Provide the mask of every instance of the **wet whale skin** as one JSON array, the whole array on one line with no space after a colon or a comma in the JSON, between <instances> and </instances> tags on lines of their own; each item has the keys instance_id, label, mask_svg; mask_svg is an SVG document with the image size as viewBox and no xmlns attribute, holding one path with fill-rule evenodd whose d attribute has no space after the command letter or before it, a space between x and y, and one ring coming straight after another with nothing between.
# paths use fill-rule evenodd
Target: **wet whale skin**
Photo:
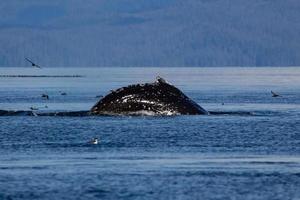
<instances>
[{"instance_id":1,"label":"wet whale skin","mask_svg":"<svg viewBox=\"0 0 300 200\"><path fill-rule=\"evenodd\" d=\"M93 106L91 110L91 114L96 115L195 115L208 114L208 112L188 97L176 87L168 83L162 78L158 78L154 83L139 84L131 85L124 87L118 89L113 91L101 99Z\"/></svg>"}]
</instances>

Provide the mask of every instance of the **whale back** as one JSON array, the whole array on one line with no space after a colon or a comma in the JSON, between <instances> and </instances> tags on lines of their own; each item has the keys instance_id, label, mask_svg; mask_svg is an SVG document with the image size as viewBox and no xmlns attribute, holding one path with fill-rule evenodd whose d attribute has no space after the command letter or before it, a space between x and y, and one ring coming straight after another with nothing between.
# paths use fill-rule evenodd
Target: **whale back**
<instances>
[{"instance_id":1,"label":"whale back","mask_svg":"<svg viewBox=\"0 0 300 200\"><path fill-rule=\"evenodd\" d=\"M91 112L93 114L99 115L103 114L112 115L157 115L177 115L181 114L186 115L190 115L207 114L209 113L196 103L189 98L177 88L160 78L156 82L152 83L129 85L129 86L120 88L110 93L101 99L92 107Z\"/></svg>"}]
</instances>

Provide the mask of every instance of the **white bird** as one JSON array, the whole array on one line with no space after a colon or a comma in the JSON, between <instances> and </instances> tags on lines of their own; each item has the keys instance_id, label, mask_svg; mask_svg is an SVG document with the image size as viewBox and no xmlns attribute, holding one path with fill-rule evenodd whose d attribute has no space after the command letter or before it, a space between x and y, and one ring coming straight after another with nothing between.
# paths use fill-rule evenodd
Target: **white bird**
<instances>
[{"instance_id":1,"label":"white bird","mask_svg":"<svg viewBox=\"0 0 300 200\"><path fill-rule=\"evenodd\" d=\"M94 138L88 143L93 144L98 144L99 143L98 138Z\"/></svg>"}]
</instances>

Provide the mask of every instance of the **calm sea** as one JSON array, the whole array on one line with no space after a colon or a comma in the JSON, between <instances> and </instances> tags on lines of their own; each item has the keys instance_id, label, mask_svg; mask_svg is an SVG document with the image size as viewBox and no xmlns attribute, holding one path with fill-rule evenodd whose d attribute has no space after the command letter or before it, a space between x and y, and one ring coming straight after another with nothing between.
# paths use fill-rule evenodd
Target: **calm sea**
<instances>
[{"instance_id":1,"label":"calm sea","mask_svg":"<svg viewBox=\"0 0 300 200\"><path fill-rule=\"evenodd\" d=\"M136 117L68 117L0 116L0 199L20 199L24 200L41 199L191 199L272 199L295 200L300 198L300 68L295 67L269 68L233 68L52 68L37 69L27 68L0 68L0 110L28 110L32 107L39 108L38 112L69 111L87 110L95 104L101 95L105 95L112 89L135 83L152 82L158 74L177 87L207 110L219 112L230 112L229 114L202 116ZM93 137L97 137L101 140L99 145L91 145L87 143ZM276 99L271 96L271 90L281 94ZM42 93L49 94L49 100L41 99ZM77 74L81 77L71 77Z\"/></svg>"}]
</instances>

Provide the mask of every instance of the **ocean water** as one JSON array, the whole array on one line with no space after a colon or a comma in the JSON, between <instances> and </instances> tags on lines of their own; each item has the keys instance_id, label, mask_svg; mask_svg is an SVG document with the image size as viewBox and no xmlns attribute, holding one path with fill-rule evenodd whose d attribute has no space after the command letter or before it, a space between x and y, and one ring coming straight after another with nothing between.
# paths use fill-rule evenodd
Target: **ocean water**
<instances>
[{"instance_id":1,"label":"ocean water","mask_svg":"<svg viewBox=\"0 0 300 200\"><path fill-rule=\"evenodd\" d=\"M39 108L37 112L74 111L88 110L96 103L100 95L105 95L111 90L134 83L152 82L158 74L176 86L208 111L229 112L225 114L202 116L171 116L165 117L151 116L129 117L124 116L112 117L91 116L87 117L29 116L0 116L0 199L145 199L294 199L300 199L300 68L294 67L270 68L233 68L52 68L37 69L27 68L0 68L0 110L28 110L32 107ZM100 144L92 145L87 142L94 137L100 138ZM272 98L270 91L276 91L282 97ZM56 75L79 75L82 77L52 77ZM40 97L45 92L51 97L47 101ZM17 77L13 75L27 75L24 77ZM60 95L64 91L68 95Z\"/></svg>"}]
</instances>

